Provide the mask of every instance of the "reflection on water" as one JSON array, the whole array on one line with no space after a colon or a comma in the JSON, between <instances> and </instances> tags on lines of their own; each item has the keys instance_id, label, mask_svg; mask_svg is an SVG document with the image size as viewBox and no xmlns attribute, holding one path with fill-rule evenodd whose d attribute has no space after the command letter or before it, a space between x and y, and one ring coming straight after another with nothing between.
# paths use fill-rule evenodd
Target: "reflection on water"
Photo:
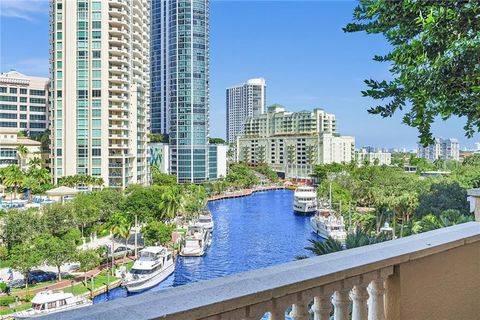
<instances>
[{"instance_id":1,"label":"reflection on water","mask_svg":"<svg viewBox=\"0 0 480 320\"><path fill-rule=\"evenodd\" d=\"M188 283L266 267L295 260L295 256L308 254L304 247L308 245L308 239L316 237L312 232L309 222L309 217L295 215L292 210L293 200L293 192L289 190L279 190L257 193L247 197L215 201L208 204L213 215L215 226L212 237L212 244L204 257L178 257L175 272L163 282L150 291L157 291L169 287L183 285ZM94 298L94 304L128 296L124 288L117 288L108 293Z\"/></svg>"}]
</instances>

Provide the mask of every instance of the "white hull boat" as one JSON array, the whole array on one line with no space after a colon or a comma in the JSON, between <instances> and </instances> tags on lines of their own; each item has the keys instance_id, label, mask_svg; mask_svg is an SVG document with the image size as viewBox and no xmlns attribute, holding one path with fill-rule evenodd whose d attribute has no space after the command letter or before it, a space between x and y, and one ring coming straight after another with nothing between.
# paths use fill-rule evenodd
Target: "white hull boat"
<instances>
[{"instance_id":1,"label":"white hull boat","mask_svg":"<svg viewBox=\"0 0 480 320\"><path fill-rule=\"evenodd\" d=\"M32 308L27 310L14 313L13 316L16 319L26 319L35 318L59 312L71 310L86 307L92 305L92 301L82 296L75 296L71 293L65 293L61 291L54 292L49 290L38 293L32 300Z\"/></svg>"},{"instance_id":2,"label":"white hull boat","mask_svg":"<svg viewBox=\"0 0 480 320\"><path fill-rule=\"evenodd\" d=\"M213 231L214 225L213 219L210 213L209 212L205 214L201 214L195 224L197 226L203 227L206 231L211 232Z\"/></svg>"},{"instance_id":3,"label":"white hull boat","mask_svg":"<svg viewBox=\"0 0 480 320\"><path fill-rule=\"evenodd\" d=\"M314 188L309 186L299 186L294 193L294 201L293 208L296 213L303 214L312 214L316 212L317 208L317 196L316 192Z\"/></svg>"},{"instance_id":4,"label":"white hull boat","mask_svg":"<svg viewBox=\"0 0 480 320\"><path fill-rule=\"evenodd\" d=\"M151 288L157 285L163 281L175 271L175 262L173 258L173 253L165 248L160 246L153 246L151 247L147 247L139 252L139 256L132 267L123 280L122 285L126 288L128 292L141 292Z\"/></svg>"},{"instance_id":5,"label":"white hull boat","mask_svg":"<svg viewBox=\"0 0 480 320\"><path fill-rule=\"evenodd\" d=\"M336 217L335 215L331 215L327 217L318 214L310 218L311 226L314 232L323 239L327 239L329 237L339 241L344 242L346 239L347 234L345 230L345 226L342 217Z\"/></svg>"},{"instance_id":6,"label":"white hull boat","mask_svg":"<svg viewBox=\"0 0 480 320\"><path fill-rule=\"evenodd\" d=\"M180 256L185 256L196 257L203 256L211 242L211 233L202 227L195 225L190 225L187 230L185 237L182 243L182 247L180 251Z\"/></svg>"}]
</instances>

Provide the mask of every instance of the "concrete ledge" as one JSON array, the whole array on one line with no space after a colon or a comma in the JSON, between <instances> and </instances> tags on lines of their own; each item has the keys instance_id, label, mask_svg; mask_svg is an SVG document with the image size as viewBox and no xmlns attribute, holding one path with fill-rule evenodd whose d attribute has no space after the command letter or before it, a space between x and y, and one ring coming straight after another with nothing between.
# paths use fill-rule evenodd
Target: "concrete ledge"
<instances>
[{"instance_id":1,"label":"concrete ledge","mask_svg":"<svg viewBox=\"0 0 480 320\"><path fill-rule=\"evenodd\" d=\"M187 320L199 319L261 303L267 304L273 299L280 299L338 281L346 280L367 273L376 272L381 273L383 269L428 256L480 241L480 222L467 223L377 244L298 261L291 262L276 266L214 279L126 298L71 311L43 317L40 319L89 319L94 320L99 319L164 319Z\"/></svg>"}]
</instances>

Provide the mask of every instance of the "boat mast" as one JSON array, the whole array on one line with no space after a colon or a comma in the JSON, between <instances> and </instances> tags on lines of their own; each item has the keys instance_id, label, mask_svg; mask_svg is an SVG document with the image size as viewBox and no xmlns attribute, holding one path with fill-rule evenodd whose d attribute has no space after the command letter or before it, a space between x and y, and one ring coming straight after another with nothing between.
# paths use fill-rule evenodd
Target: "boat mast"
<instances>
[{"instance_id":1,"label":"boat mast","mask_svg":"<svg viewBox=\"0 0 480 320\"><path fill-rule=\"evenodd\" d=\"M332 214L332 190L331 181L329 181L329 216L333 215Z\"/></svg>"}]
</instances>

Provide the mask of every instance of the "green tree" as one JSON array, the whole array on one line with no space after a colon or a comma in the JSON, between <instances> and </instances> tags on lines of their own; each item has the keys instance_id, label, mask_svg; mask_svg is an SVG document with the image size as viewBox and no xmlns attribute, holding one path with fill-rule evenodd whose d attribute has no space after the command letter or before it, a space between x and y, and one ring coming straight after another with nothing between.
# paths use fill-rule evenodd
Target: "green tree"
<instances>
[{"instance_id":1,"label":"green tree","mask_svg":"<svg viewBox=\"0 0 480 320\"><path fill-rule=\"evenodd\" d=\"M76 247L75 242L70 239L65 239L49 235L45 235L36 239L36 248L41 254L42 259L46 264L51 265L56 267L58 271L58 280L62 281L61 270L62 265L73 261L76 253Z\"/></svg>"},{"instance_id":2,"label":"green tree","mask_svg":"<svg viewBox=\"0 0 480 320\"><path fill-rule=\"evenodd\" d=\"M87 282L87 272L100 265L101 261L101 258L98 252L92 249L86 249L88 250L84 250L77 252L75 259L77 261L80 263L80 267L84 272L84 277L85 285Z\"/></svg>"},{"instance_id":3,"label":"green tree","mask_svg":"<svg viewBox=\"0 0 480 320\"><path fill-rule=\"evenodd\" d=\"M224 139L220 138L209 138L209 144L226 144L226 141Z\"/></svg>"},{"instance_id":4,"label":"green tree","mask_svg":"<svg viewBox=\"0 0 480 320\"><path fill-rule=\"evenodd\" d=\"M162 217L169 219L175 218L184 208L184 197L179 187L170 187L165 190L162 194L160 198L161 202L159 204L158 208L162 213Z\"/></svg>"},{"instance_id":5,"label":"green tree","mask_svg":"<svg viewBox=\"0 0 480 320\"><path fill-rule=\"evenodd\" d=\"M149 246L154 245L164 245L171 240L172 230L173 232L174 226L172 225L167 225L159 221L152 221L145 225L142 229L142 233L145 241L145 245Z\"/></svg>"},{"instance_id":6,"label":"green tree","mask_svg":"<svg viewBox=\"0 0 480 320\"><path fill-rule=\"evenodd\" d=\"M43 219L39 216L38 211L31 209L29 210L8 210L3 219L2 233L0 232L1 239L8 249L10 250L15 246L19 245L25 242L30 242L45 230L43 223Z\"/></svg>"},{"instance_id":7,"label":"green tree","mask_svg":"<svg viewBox=\"0 0 480 320\"><path fill-rule=\"evenodd\" d=\"M28 150L26 146L22 145L18 145L16 148L16 150L18 158L18 162L21 168L24 168L25 166L26 157L28 154Z\"/></svg>"},{"instance_id":8,"label":"green tree","mask_svg":"<svg viewBox=\"0 0 480 320\"><path fill-rule=\"evenodd\" d=\"M378 114L384 117L390 117L398 111L408 109L403 118L404 123L419 130L421 143L426 144L432 142L431 125L438 115L444 120L456 115L466 119L465 130L468 137L480 129L480 123L478 115L478 103L480 99L480 70L477 65L480 60L480 43L477 36L480 31L480 2L476 0L455 1L447 0L392 1L378 0L361 0L353 15L354 22L347 25L344 30L348 32L364 31L368 34L383 34L391 45L392 50L383 56L375 56L374 60L390 64L390 71L394 80L365 80L368 88L363 95L387 102L370 109L369 113Z\"/></svg>"},{"instance_id":9,"label":"green tree","mask_svg":"<svg viewBox=\"0 0 480 320\"><path fill-rule=\"evenodd\" d=\"M462 188L457 181L445 181L431 184L428 191L419 195L419 205L414 214L420 218L431 213L438 216L444 211L450 209L458 210L464 214L469 214L469 205L467 199L467 194L466 189Z\"/></svg>"},{"instance_id":10,"label":"green tree","mask_svg":"<svg viewBox=\"0 0 480 320\"><path fill-rule=\"evenodd\" d=\"M177 184L177 178L175 175L162 173L158 167L157 166L153 166L151 167L152 173L152 181L154 185L165 186L173 186Z\"/></svg>"},{"instance_id":11,"label":"green tree","mask_svg":"<svg viewBox=\"0 0 480 320\"><path fill-rule=\"evenodd\" d=\"M155 133L151 133L147 135L151 143L157 143L168 142L168 137L164 136L163 134Z\"/></svg>"},{"instance_id":12,"label":"green tree","mask_svg":"<svg viewBox=\"0 0 480 320\"><path fill-rule=\"evenodd\" d=\"M42 256L40 252L35 246L33 242L24 242L14 246L10 251L9 260L13 268L22 274L26 280L28 279L28 275L29 271L35 267L39 266L42 262ZM28 282L29 281L25 281L25 288L29 287L28 286Z\"/></svg>"},{"instance_id":13,"label":"green tree","mask_svg":"<svg viewBox=\"0 0 480 320\"><path fill-rule=\"evenodd\" d=\"M86 228L90 229L100 218L101 214L101 200L98 192L88 192L84 193L80 193L76 196L72 202L74 213L76 223L81 226L82 236L85 236L85 230Z\"/></svg>"},{"instance_id":14,"label":"green tree","mask_svg":"<svg viewBox=\"0 0 480 320\"><path fill-rule=\"evenodd\" d=\"M77 223L75 220L75 214L71 202L66 204L52 204L44 206L41 218L48 234L58 237L62 237L70 231L71 229L76 227Z\"/></svg>"}]
</instances>

